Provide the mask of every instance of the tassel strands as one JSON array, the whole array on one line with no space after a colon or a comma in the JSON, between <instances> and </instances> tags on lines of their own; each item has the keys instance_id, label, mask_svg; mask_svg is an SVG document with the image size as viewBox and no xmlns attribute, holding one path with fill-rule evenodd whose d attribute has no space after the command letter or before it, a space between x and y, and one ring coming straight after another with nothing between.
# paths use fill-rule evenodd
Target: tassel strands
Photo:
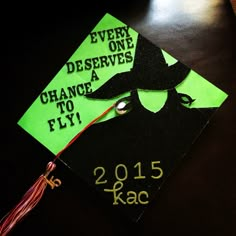
<instances>
[{"instance_id":1,"label":"tassel strands","mask_svg":"<svg viewBox=\"0 0 236 236\"><path fill-rule=\"evenodd\" d=\"M19 203L1 220L0 224L0 235L2 236L6 236L15 225L29 212L35 207L42 197L46 188L47 184L47 180L46 178L49 174L51 172L56 168L56 164L50 161L47 165L45 174L41 175L31 187L24 195Z\"/></svg>"}]
</instances>

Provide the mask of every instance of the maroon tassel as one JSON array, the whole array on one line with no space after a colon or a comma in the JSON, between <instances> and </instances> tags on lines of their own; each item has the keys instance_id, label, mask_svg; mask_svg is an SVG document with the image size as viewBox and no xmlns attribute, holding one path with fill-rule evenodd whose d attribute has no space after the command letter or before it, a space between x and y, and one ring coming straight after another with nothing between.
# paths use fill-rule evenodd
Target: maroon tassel
<instances>
[{"instance_id":1,"label":"maroon tassel","mask_svg":"<svg viewBox=\"0 0 236 236\"><path fill-rule=\"evenodd\" d=\"M41 175L36 181L33 185L25 194L22 198L20 202L1 220L0 225L0 235L2 236L6 236L13 227L29 212L35 207L42 197L46 188L47 184L47 180L46 178L49 174L51 172L56 168L56 164L53 162L49 162L47 165L45 174Z\"/></svg>"}]
</instances>

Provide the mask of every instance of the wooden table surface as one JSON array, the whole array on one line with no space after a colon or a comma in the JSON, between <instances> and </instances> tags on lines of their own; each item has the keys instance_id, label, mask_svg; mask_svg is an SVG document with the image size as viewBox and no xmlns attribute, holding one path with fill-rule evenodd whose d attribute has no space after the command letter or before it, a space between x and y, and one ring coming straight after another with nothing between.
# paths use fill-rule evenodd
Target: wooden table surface
<instances>
[{"instance_id":1,"label":"wooden table surface","mask_svg":"<svg viewBox=\"0 0 236 236\"><path fill-rule=\"evenodd\" d=\"M14 17L14 21L9 21L5 25L7 41L6 45L7 53L3 90L4 100L2 117L6 120L2 125L3 137L0 171L1 182L0 209L1 217L16 204L24 193L45 168L45 163L52 159L52 154L16 124L25 111L77 48L90 31L105 13L109 12L133 28L151 41L171 54L227 93L229 97L216 113L209 124L188 153L188 158L173 174L161 190L155 202L151 204L139 222L135 224L116 214L108 206L103 205L95 193L62 164L58 164L55 174L63 179L63 185L55 191L47 191L38 206L13 230L11 235L74 235L119 236L130 235L141 236L158 235L171 236L175 235L188 236L231 236L236 235L236 75L236 32L235 15L229 1L225 0L172 0L126 1L122 0L109 3L102 1L79 3L77 7L71 2L57 3L60 10L52 9L38 2L31 6L15 5L14 12L9 5L8 18Z\"/></svg>"}]
</instances>

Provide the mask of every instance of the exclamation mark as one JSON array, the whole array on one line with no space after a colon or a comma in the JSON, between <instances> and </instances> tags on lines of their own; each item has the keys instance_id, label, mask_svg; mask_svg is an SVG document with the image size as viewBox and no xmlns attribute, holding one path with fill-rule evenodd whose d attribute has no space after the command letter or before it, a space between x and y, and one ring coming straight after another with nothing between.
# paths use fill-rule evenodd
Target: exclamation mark
<instances>
[{"instance_id":1,"label":"exclamation mark","mask_svg":"<svg viewBox=\"0 0 236 236\"><path fill-rule=\"evenodd\" d=\"M83 123L82 122L80 118L80 116L79 112L76 112L76 114L79 124Z\"/></svg>"}]
</instances>

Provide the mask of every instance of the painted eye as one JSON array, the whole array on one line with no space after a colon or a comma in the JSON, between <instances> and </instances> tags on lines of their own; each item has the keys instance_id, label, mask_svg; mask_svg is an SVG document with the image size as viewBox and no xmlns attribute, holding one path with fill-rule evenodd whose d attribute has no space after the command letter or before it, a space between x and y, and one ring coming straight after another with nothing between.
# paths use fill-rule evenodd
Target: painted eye
<instances>
[{"instance_id":1,"label":"painted eye","mask_svg":"<svg viewBox=\"0 0 236 236\"><path fill-rule=\"evenodd\" d=\"M197 99L192 99L189 95L181 93L178 93L180 100L181 103L184 104L188 104L186 105L191 106L191 104Z\"/></svg>"}]
</instances>

